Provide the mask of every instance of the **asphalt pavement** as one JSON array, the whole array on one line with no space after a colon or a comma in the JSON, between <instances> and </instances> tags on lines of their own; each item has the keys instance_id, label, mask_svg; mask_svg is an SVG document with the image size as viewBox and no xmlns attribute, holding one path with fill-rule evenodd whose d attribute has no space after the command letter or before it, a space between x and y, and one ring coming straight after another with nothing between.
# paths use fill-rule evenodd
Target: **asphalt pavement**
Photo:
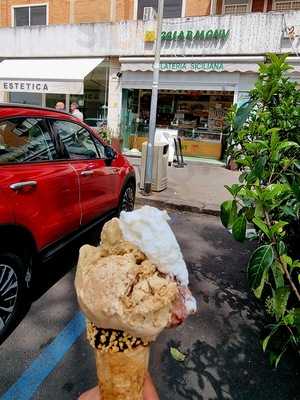
<instances>
[{"instance_id":1,"label":"asphalt pavement","mask_svg":"<svg viewBox=\"0 0 300 400\"><path fill-rule=\"evenodd\" d=\"M296 368L296 360L285 357L277 370L272 370L260 346L260 333L265 321L259 305L248 291L245 270L251 246L236 243L221 225L217 217L198 214L171 212L171 224L180 243L190 272L191 288L198 301L198 312L177 329L166 330L152 346L150 369L162 400L264 400L300 400L300 384L299 373ZM15 330L0 347L1 378L0 383L0 398L6 400L41 399L73 400L97 382L92 348L86 343L83 320L78 310L74 288L74 272L78 251L74 248L42 268L36 283L34 301L28 313ZM174 360L169 353L172 345L188 356L183 363ZM94 232L86 240L96 242L99 232Z\"/></svg>"}]
</instances>

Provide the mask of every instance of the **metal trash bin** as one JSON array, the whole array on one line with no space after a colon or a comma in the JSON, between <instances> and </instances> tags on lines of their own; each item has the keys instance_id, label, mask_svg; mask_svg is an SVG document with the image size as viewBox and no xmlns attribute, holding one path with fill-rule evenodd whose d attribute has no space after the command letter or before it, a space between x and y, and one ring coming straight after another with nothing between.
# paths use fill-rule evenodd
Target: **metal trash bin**
<instances>
[{"instance_id":1,"label":"metal trash bin","mask_svg":"<svg viewBox=\"0 0 300 400\"><path fill-rule=\"evenodd\" d=\"M152 191L162 191L167 188L168 180L167 175L168 163L168 159L169 145L165 143L158 143L154 145L153 152L152 180ZM144 190L144 184L146 168L147 141L142 144L141 169L141 175L140 173L141 178L140 189Z\"/></svg>"}]
</instances>

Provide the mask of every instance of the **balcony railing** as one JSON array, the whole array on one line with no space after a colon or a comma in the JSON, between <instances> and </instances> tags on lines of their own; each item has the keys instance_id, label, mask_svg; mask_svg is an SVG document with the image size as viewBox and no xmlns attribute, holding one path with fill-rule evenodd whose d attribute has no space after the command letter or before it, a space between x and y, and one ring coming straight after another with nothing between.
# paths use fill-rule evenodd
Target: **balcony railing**
<instances>
[{"instance_id":1,"label":"balcony railing","mask_svg":"<svg viewBox=\"0 0 300 400\"><path fill-rule=\"evenodd\" d=\"M279 1L275 0L274 3L273 7L274 11L285 11L296 10L300 10L300 1L292 1L294 0L288 1Z\"/></svg>"}]
</instances>

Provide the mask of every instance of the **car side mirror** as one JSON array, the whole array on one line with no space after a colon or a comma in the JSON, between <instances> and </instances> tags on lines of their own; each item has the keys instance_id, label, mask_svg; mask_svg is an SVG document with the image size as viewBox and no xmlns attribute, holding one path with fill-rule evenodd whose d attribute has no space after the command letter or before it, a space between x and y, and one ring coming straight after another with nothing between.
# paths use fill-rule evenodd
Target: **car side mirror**
<instances>
[{"instance_id":1,"label":"car side mirror","mask_svg":"<svg viewBox=\"0 0 300 400\"><path fill-rule=\"evenodd\" d=\"M105 154L106 160L110 162L113 161L116 156L116 151L115 153L114 149L109 146L105 146Z\"/></svg>"}]
</instances>

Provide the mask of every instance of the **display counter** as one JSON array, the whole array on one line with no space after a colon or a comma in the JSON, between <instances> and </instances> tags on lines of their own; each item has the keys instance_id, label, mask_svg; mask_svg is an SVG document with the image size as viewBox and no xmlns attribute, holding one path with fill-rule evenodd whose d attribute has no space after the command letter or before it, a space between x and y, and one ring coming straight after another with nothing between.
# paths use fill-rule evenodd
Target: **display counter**
<instances>
[{"instance_id":1,"label":"display counter","mask_svg":"<svg viewBox=\"0 0 300 400\"><path fill-rule=\"evenodd\" d=\"M184 134L179 129L179 136L182 141L182 146L183 156L199 157L210 158L218 160L221 158L222 152L222 133L220 132L209 131L204 129L196 129L188 133ZM130 149L135 148L141 151L143 142L147 141L147 136L143 134L143 135L138 134L136 135L129 135L129 145Z\"/></svg>"}]
</instances>

